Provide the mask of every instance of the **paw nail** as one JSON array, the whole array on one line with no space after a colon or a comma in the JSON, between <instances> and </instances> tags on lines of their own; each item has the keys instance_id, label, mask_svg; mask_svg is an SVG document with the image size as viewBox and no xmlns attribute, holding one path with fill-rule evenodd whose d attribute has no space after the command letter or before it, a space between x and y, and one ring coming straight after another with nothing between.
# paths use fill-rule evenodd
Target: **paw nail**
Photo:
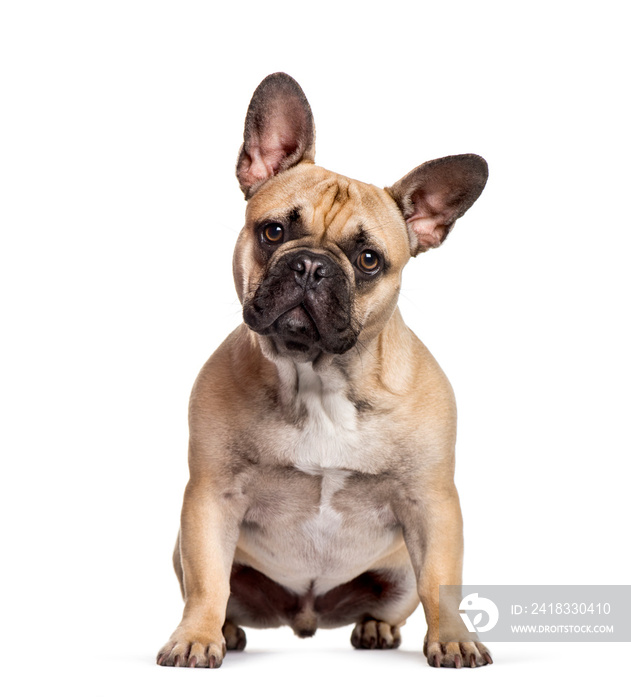
<instances>
[{"instance_id":1,"label":"paw nail","mask_svg":"<svg viewBox=\"0 0 631 700\"><path fill-rule=\"evenodd\" d=\"M488 664L493 664L493 660L489 653L488 652L484 652L483 657L484 655L484 658Z\"/></svg>"},{"instance_id":2,"label":"paw nail","mask_svg":"<svg viewBox=\"0 0 631 700\"><path fill-rule=\"evenodd\" d=\"M461 668L462 666L462 659L460 655L458 654L456 654L454 659L454 663L456 668Z\"/></svg>"},{"instance_id":3,"label":"paw nail","mask_svg":"<svg viewBox=\"0 0 631 700\"><path fill-rule=\"evenodd\" d=\"M194 656L189 659L188 667L190 668L194 668L196 666L197 662L197 658Z\"/></svg>"},{"instance_id":4,"label":"paw nail","mask_svg":"<svg viewBox=\"0 0 631 700\"><path fill-rule=\"evenodd\" d=\"M471 668L475 668L476 666L476 662L475 655L471 654L470 659L470 666Z\"/></svg>"}]
</instances>

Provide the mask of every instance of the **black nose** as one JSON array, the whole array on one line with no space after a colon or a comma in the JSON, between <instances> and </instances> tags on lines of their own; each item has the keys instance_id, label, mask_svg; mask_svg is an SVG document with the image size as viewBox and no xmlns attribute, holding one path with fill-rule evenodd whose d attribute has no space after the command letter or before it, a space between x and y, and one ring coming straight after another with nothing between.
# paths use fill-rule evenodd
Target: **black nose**
<instances>
[{"instance_id":1,"label":"black nose","mask_svg":"<svg viewBox=\"0 0 631 700\"><path fill-rule=\"evenodd\" d=\"M294 271L295 278L298 283L306 288L311 288L317 286L323 278L330 277L335 274L335 263L326 256L305 251L300 251L288 257L287 262L288 267Z\"/></svg>"}]
</instances>

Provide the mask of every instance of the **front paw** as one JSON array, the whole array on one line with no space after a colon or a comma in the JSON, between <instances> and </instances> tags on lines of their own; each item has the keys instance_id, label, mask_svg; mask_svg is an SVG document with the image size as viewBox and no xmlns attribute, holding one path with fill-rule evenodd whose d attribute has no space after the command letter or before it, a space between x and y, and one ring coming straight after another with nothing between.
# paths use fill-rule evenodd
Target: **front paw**
<instances>
[{"instance_id":1,"label":"front paw","mask_svg":"<svg viewBox=\"0 0 631 700\"><path fill-rule=\"evenodd\" d=\"M179 628L157 654L157 665L168 666L198 668L217 668L221 666L226 650L225 640L221 634L218 639L211 638L208 634L183 630Z\"/></svg>"},{"instance_id":2,"label":"front paw","mask_svg":"<svg viewBox=\"0 0 631 700\"><path fill-rule=\"evenodd\" d=\"M439 667L451 667L455 668L468 667L474 668L494 663L487 647L479 641L450 641L445 643L435 642L431 642L425 645L424 652L430 666Z\"/></svg>"}]
</instances>

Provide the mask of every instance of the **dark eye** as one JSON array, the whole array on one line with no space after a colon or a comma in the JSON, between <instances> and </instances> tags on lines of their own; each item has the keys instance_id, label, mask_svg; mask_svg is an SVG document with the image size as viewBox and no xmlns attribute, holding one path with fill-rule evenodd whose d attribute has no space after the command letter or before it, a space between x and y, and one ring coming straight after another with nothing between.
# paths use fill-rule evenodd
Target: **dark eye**
<instances>
[{"instance_id":1,"label":"dark eye","mask_svg":"<svg viewBox=\"0 0 631 700\"><path fill-rule=\"evenodd\" d=\"M369 274L375 274L381 267L381 261L379 255L374 251L370 250L366 250L360 253L355 263L358 269L363 272Z\"/></svg>"},{"instance_id":2,"label":"dark eye","mask_svg":"<svg viewBox=\"0 0 631 700\"><path fill-rule=\"evenodd\" d=\"M275 223L269 223L264 226L262 233L262 237L265 242L271 244L278 244L282 242L284 237L284 230L281 224Z\"/></svg>"}]
</instances>

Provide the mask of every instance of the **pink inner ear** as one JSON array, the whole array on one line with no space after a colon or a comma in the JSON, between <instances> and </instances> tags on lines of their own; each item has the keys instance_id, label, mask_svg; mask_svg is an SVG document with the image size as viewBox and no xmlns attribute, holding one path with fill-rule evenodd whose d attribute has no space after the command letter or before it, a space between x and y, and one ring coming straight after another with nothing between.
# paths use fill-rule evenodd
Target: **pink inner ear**
<instances>
[{"instance_id":1,"label":"pink inner ear","mask_svg":"<svg viewBox=\"0 0 631 700\"><path fill-rule=\"evenodd\" d=\"M290 97L283 104L283 112L279 109L268 115L264 123L259 127L260 131L252 135L247 145L247 150L244 154L243 167L240 176L243 183L249 186L268 179L280 171L285 160L304 146L300 139L304 140L307 126L305 116L299 103Z\"/></svg>"},{"instance_id":2,"label":"pink inner ear","mask_svg":"<svg viewBox=\"0 0 631 700\"><path fill-rule=\"evenodd\" d=\"M413 213L406 220L418 240L419 252L440 246L448 232L447 222L453 214L452 209L444 205L450 194L448 190L429 192L418 190L412 195Z\"/></svg>"},{"instance_id":3,"label":"pink inner ear","mask_svg":"<svg viewBox=\"0 0 631 700\"><path fill-rule=\"evenodd\" d=\"M249 146L248 154L250 161L244 174L245 178L250 184L267 179L278 173L282 162L286 156L296 148L296 144L284 141L281 132L270 130L262 139L254 138Z\"/></svg>"},{"instance_id":4,"label":"pink inner ear","mask_svg":"<svg viewBox=\"0 0 631 700\"><path fill-rule=\"evenodd\" d=\"M241 173L241 177L244 184L250 186L259 181L271 177L274 173L273 168L268 165L266 160L261 153L260 148L251 146L247 156L248 160L244 164L245 166Z\"/></svg>"},{"instance_id":5,"label":"pink inner ear","mask_svg":"<svg viewBox=\"0 0 631 700\"><path fill-rule=\"evenodd\" d=\"M435 218L420 218L412 217L408 220L408 224L411 228L418 242L418 252L423 252L431 248L435 248L440 246L446 234L445 226L440 225Z\"/></svg>"}]
</instances>

